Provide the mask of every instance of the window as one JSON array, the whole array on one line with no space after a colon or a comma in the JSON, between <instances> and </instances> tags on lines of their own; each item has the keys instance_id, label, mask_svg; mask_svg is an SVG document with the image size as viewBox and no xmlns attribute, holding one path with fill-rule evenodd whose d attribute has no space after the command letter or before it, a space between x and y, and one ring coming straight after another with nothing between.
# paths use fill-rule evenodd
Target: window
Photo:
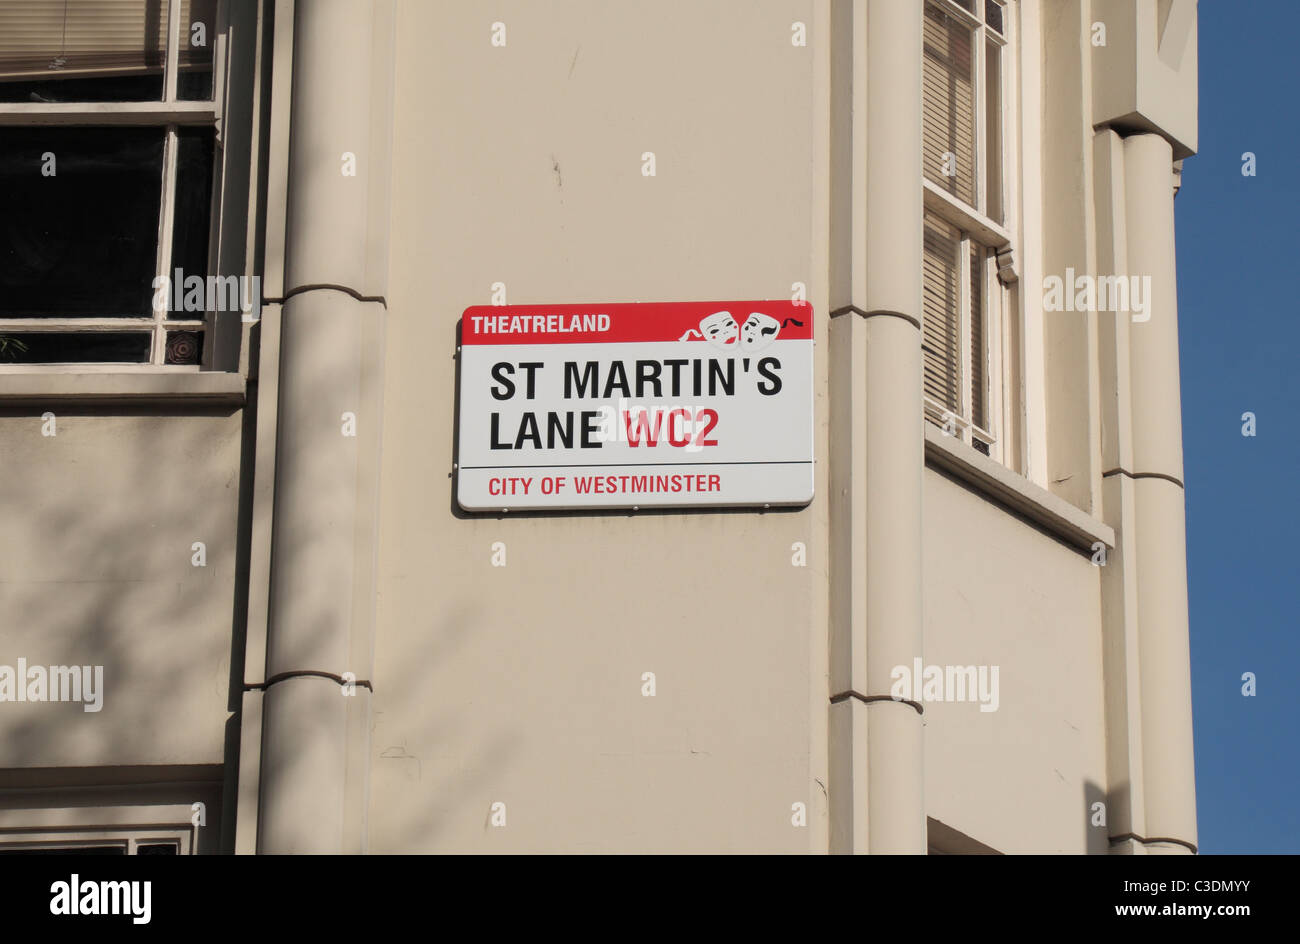
<instances>
[{"instance_id":1,"label":"window","mask_svg":"<svg viewBox=\"0 0 1300 944\"><path fill-rule=\"evenodd\" d=\"M220 783L212 781L170 783L65 787L48 784L8 790L5 807L0 810L0 855L190 855L215 851L220 835ZM202 809L205 825L196 825L196 809Z\"/></svg>"},{"instance_id":2,"label":"window","mask_svg":"<svg viewBox=\"0 0 1300 944\"><path fill-rule=\"evenodd\" d=\"M219 33L219 0L0 0L0 191L7 199L0 225L0 371L16 365L147 365L154 369L197 370L203 364L214 310L228 310L231 292L215 274L218 246L215 182L221 173L218 134L225 40Z\"/></svg>"},{"instance_id":3,"label":"window","mask_svg":"<svg viewBox=\"0 0 1300 944\"><path fill-rule=\"evenodd\" d=\"M1001 432L1008 422L1003 413L1002 349L1010 298L1004 283L1012 279L1005 176L1004 55L1008 43L1006 5L996 0L926 0L923 17L923 90L922 182L925 206L923 257L923 313L924 411L928 420L987 455L1004 460Z\"/></svg>"},{"instance_id":4,"label":"window","mask_svg":"<svg viewBox=\"0 0 1300 944\"><path fill-rule=\"evenodd\" d=\"M168 855L191 854L189 836L179 831L144 831L133 833L106 830L98 833L93 831L34 833L17 842L0 841L0 855Z\"/></svg>"}]
</instances>

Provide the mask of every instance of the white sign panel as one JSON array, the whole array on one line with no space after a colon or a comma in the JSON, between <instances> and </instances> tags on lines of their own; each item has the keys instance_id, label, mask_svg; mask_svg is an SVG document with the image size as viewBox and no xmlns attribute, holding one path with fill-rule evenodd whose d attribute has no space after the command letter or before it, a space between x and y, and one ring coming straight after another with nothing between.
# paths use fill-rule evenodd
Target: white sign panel
<instances>
[{"instance_id":1,"label":"white sign panel","mask_svg":"<svg viewBox=\"0 0 1300 944\"><path fill-rule=\"evenodd\" d=\"M475 306L462 315L459 390L458 503L469 512L531 509L802 505L813 497L813 323L811 306L783 301L546 306Z\"/></svg>"}]
</instances>

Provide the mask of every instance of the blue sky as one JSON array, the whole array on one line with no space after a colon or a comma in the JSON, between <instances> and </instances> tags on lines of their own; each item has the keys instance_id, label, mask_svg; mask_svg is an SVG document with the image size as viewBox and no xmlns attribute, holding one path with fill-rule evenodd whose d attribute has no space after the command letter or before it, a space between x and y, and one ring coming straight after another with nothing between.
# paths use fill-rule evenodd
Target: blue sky
<instances>
[{"instance_id":1,"label":"blue sky","mask_svg":"<svg viewBox=\"0 0 1300 944\"><path fill-rule=\"evenodd\" d=\"M1199 6L1199 153L1186 161L1176 207L1183 430L1187 507L1190 625L1200 849L1204 853L1300 853L1300 678L1300 582L1295 549L1300 538L1300 380L1297 376L1300 336L1294 218L1300 203L1300 111L1296 104L1295 37L1300 30L1300 5L1292 0L1202 0ZM1257 437L1243 438L1241 415L1248 410L1257 415ZM1243 697L1241 674L1256 673L1257 696ZM1256 177L1242 176L1242 154L1256 154Z\"/></svg>"}]
</instances>

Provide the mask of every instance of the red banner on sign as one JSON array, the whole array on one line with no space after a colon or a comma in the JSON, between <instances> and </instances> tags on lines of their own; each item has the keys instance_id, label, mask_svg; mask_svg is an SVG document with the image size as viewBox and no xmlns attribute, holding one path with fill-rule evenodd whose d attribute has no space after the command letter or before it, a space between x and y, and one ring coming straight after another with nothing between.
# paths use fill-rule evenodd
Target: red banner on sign
<instances>
[{"instance_id":1,"label":"red banner on sign","mask_svg":"<svg viewBox=\"0 0 1300 944\"><path fill-rule=\"evenodd\" d=\"M813 336L812 305L785 300L767 301L640 303L565 305L471 306L462 315L462 344L632 343L663 341L700 341L719 349L739 352L761 349L775 340L810 340Z\"/></svg>"}]
</instances>

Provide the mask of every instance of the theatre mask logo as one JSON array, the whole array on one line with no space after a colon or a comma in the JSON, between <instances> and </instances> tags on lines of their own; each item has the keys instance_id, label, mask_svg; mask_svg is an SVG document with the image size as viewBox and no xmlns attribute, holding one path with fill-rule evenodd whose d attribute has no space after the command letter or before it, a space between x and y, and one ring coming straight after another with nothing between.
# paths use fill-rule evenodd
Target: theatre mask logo
<instances>
[{"instance_id":1,"label":"theatre mask logo","mask_svg":"<svg viewBox=\"0 0 1300 944\"><path fill-rule=\"evenodd\" d=\"M739 329L735 320L728 311L721 311L711 314L699 322L699 335L715 347L725 350L737 342L739 335ZM680 339L684 341L691 340L697 333L693 330L688 332Z\"/></svg>"},{"instance_id":2,"label":"theatre mask logo","mask_svg":"<svg viewBox=\"0 0 1300 944\"><path fill-rule=\"evenodd\" d=\"M777 339L781 330L791 324L802 329L802 323L791 318L787 318L784 324L771 316L758 312L751 312L741 327L741 345L743 350L750 353L760 351L766 348Z\"/></svg>"},{"instance_id":3,"label":"theatre mask logo","mask_svg":"<svg viewBox=\"0 0 1300 944\"><path fill-rule=\"evenodd\" d=\"M735 319L729 311L719 311L709 315L700 321L698 329L690 329L678 340L685 341L701 338L720 350L732 350L738 343L742 350L752 353L762 350L775 341L784 326L792 324L802 328L802 323L788 317L784 323L762 312L751 312L739 328Z\"/></svg>"},{"instance_id":4,"label":"theatre mask logo","mask_svg":"<svg viewBox=\"0 0 1300 944\"><path fill-rule=\"evenodd\" d=\"M813 483L812 422L813 311L808 304L782 301L471 307L462 315L459 382L460 397L457 499L468 512L547 508L800 505L811 501ZM748 312L741 323L732 312Z\"/></svg>"}]
</instances>

